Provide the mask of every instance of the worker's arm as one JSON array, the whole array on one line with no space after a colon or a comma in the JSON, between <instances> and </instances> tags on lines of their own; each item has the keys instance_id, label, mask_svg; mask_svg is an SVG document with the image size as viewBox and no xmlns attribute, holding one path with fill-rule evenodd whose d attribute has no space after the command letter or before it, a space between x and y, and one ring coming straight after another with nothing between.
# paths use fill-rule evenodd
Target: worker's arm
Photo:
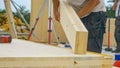
<instances>
[{"instance_id":1,"label":"worker's arm","mask_svg":"<svg viewBox=\"0 0 120 68\"><path fill-rule=\"evenodd\" d=\"M78 15L80 18L89 13L97 6L95 5L98 5L100 1L98 0L88 0L88 1L78 13Z\"/></svg>"},{"instance_id":2,"label":"worker's arm","mask_svg":"<svg viewBox=\"0 0 120 68\"><path fill-rule=\"evenodd\" d=\"M116 10L118 0L114 0L114 3L112 7L112 10Z\"/></svg>"},{"instance_id":3,"label":"worker's arm","mask_svg":"<svg viewBox=\"0 0 120 68\"><path fill-rule=\"evenodd\" d=\"M55 18L57 21L60 21L60 14L58 10L59 6L59 0L53 0L53 10Z\"/></svg>"}]
</instances>

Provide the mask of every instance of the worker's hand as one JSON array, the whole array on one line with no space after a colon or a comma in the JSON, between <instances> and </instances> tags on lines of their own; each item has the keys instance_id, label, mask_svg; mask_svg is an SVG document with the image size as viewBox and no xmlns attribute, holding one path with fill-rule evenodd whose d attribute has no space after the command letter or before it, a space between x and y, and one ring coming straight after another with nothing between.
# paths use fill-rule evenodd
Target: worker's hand
<instances>
[{"instance_id":1,"label":"worker's hand","mask_svg":"<svg viewBox=\"0 0 120 68\"><path fill-rule=\"evenodd\" d=\"M112 7L112 10L116 10L116 6L114 4Z\"/></svg>"},{"instance_id":2,"label":"worker's hand","mask_svg":"<svg viewBox=\"0 0 120 68\"><path fill-rule=\"evenodd\" d=\"M54 15L56 20L59 22L60 22L60 13L58 11L54 11Z\"/></svg>"},{"instance_id":3,"label":"worker's hand","mask_svg":"<svg viewBox=\"0 0 120 68\"><path fill-rule=\"evenodd\" d=\"M117 1L115 2L114 3L112 7L112 10L116 10L117 5Z\"/></svg>"}]
</instances>

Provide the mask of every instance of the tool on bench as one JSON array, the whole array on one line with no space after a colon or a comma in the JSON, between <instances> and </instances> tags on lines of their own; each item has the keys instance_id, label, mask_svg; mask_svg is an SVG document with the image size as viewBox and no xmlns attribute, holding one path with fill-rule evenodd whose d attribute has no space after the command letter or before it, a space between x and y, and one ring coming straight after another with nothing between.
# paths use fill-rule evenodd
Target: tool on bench
<instances>
[{"instance_id":1,"label":"tool on bench","mask_svg":"<svg viewBox=\"0 0 120 68\"><path fill-rule=\"evenodd\" d=\"M1 35L0 38L0 43L11 43L12 39L13 38L9 35Z\"/></svg>"}]
</instances>

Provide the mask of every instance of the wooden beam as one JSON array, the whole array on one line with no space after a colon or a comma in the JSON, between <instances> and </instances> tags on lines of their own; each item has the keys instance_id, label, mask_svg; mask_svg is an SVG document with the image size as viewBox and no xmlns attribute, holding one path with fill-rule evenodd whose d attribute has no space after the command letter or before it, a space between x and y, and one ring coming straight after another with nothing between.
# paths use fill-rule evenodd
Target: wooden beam
<instances>
[{"instance_id":1,"label":"wooden beam","mask_svg":"<svg viewBox=\"0 0 120 68\"><path fill-rule=\"evenodd\" d=\"M17 34L14 23L13 16L10 3L10 0L4 0L4 2L6 10L7 18L8 18L9 30L12 37L13 38L17 38Z\"/></svg>"},{"instance_id":2,"label":"wooden beam","mask_svg":"<svg viewBox=\"0 0 120 68\"><path fill-rule=\"evenodd\" d=\"M82 23L80 19L73 9L70 5L66 3L61 0L60 11L61 23L65 33L69 42L72 47L73 52L77 54L85 54L86 52L87 46L88 32Z\"/></svg>"}]
</instances>

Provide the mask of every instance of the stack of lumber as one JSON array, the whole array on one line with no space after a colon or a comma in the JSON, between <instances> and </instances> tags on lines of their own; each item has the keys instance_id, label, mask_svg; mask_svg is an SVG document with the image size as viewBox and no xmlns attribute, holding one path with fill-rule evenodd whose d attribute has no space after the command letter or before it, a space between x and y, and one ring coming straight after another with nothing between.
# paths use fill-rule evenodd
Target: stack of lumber
<instances>
[{"instance_id":1,"label":"stack of lumber","mask_svg":"<svg viewBox=\"0 0 120 68\"><path fill-rule=\"evenodd\" d=\"M26 28L25 24L21 21L22 20L14 16L13 20L14 19L15 28L16 26L16 31L19 33L28 33L29 31L27 27ZM3 29L3 32L8 32L10 27L8 23L9 23L8 19L6 14L4 13L5 14L0 14L0 29ZM24 27L24 29L21 28ZM22 30L23 30L23 31L22 32Z\"/></svg>"}]
</instances>

